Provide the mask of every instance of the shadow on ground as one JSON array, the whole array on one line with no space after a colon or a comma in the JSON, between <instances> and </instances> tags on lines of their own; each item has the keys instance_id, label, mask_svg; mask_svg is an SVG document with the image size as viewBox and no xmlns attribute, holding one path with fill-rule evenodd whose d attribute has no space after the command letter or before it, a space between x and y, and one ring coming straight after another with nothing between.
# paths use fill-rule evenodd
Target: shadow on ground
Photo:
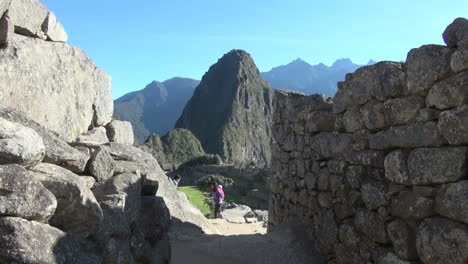
<instances>
[{"instance_id":1,"label":"shadow on ground","mask_svg":"<svg viewBox=\"0 0 468 264\"><path fill-rule=\"evenodd\" d=\"M319 254L313 242L309 240L301 226L295 221L290 221L274 232L266 235L257 234L249 235L221 236L223 235L206 235L202 234L199 228L188 223L184 223L180 222L171 228L170 236L171 244L171 264L194 263L213 263L236 264L282 264L286 263L291 264L320 264L325 263Z\"/></svg>"}]
</instances>

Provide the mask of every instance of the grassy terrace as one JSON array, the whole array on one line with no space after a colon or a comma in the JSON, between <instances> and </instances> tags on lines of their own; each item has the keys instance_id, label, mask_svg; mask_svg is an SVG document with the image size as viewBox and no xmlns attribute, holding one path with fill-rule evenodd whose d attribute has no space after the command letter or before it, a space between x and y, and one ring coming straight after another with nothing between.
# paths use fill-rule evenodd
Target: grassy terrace
<instances>
[{"instance_id":1,"label":"grassy terrace","mask_svg":"<svg viewBox=\"0 0 468 264\"><path fill-rule=\"evenodd\" d=\"M179 189L177 190L181 191L186 194L190 202L195 206L208 218L212 218L213 214L209 207L204 203L204 199L208 194L208 192L203 192L196 188L196 186L182 186L177 188ZM241 202L241 198L237 195L233 193L229 193L229 190L227 190L226 195L226 202L242 203Z\"/></svg>"}]
</instances>

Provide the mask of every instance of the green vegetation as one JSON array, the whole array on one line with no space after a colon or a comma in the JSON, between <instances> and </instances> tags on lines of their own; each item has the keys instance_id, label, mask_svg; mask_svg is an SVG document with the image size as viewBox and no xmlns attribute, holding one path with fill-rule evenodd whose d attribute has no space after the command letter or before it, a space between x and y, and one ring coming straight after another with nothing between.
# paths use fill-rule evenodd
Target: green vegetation
<instances>
[{"instance_id":1,"label":"green vegetation","mask_svg":"<svg viewBox=\"0 0 468 264\"><path fill-rule=\"evenodd\" d=\"M227 189L233 185L234 183L233 179L217 174L212 174L204 176L197 181L197 188L200 190L204 190L209 189L212 183L216 183L223 186L223 188Z\"/></svg>"},{"instance_id":2,"label":"green vegetation","mask_svg":"<svg viewBox=\"0 0 468 264\"><path fill-rule=\"evenodd\" d=\"M142 148L147 151L153 154L161 164L163 163L180 164L199 159L214 159L210 156L205 154L200 142L188 129L173 129L161 138L156 134L152 134L150 135Z\"/></svg>"},{"instance_id":3,"label":"green vegetation","mask_svg":"<svg viewBox=\"0 0 468 264\"><path fill-rule=\"evenodd\" d=\"M210 194L208 193L210 192L202 191L195 186L183 186L178 188L178 190L186 194L189 201L201 211L203 215L204 215L208 218L213 218L213 206L212 201L214 200L210 197L206 197ZM242 204L242 199L239 195L235 193L231 193L228 188L226 195L226 202L234 202L232 203Z\"/></svg>"},{"instance_id":4,"label":"green vegetation","mask_svg":"<svg viewBox=\"0 0 468 264\"><path fill-rule=\"evenodd\" d=\"M182 168L186 167L190 167L202 165L218 165L222 164L222 160L220 156L216 154L216 155L209 154L205 154L200 156L199 156L187 161L180 166Z\"/></svg>"},{"instance_id":5,"label":"green vegetation","mask_svg":"<svg viewBox=\"0 0 468 264\"><path fill-rule=\"evenodd\" d=\"M179 191L181 191L187 195L187 197L191 203L199 209L206 217L211 218L212 216L212 212L209 207L205 202L205 198L210 193L201 191L196 187L194 186L181 186L183 187L178 187Z\"/></svg>"}]
</instances>

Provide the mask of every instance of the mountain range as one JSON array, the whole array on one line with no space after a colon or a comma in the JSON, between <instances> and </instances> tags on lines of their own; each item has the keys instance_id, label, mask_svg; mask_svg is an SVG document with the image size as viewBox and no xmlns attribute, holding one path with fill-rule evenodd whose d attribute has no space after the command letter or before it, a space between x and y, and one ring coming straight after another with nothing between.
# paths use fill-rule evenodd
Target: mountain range
<instances>
[{"instance_id":1,"label":"mountain range","mask_svg":"<svg viewBox=\"0 0 468 264\"><path fill-rule=\"evenodd\" d=\"M133 126L135 136L140 143L143 143L151 133L156 133L160 135L164 135L173 128L178 117L180 116L185 105L192 95L195 88L200 81L187 78L181 78L177 77L161 82L153 81L141 90L129 93L114 101L114 110L116 115L123 120L130 121Z\"/></svg>"},{"instance_id":2,"label":"mountain range","mask_svg":"<svg viewBox=\"0 0 468 264\"><path fill-rule=\"evenodd\" d=\"M141 143L145 142L148 136L152 133L163 135L173 129L176 121L181 115L186 104L192 96L200 81L192 79L176 77L162 82L154 81L148 84L144 89L126 94L114 101L116 115L122 119L132 123L137 140ZM276 67L269 71L261 73L261 77L268 82L274 88L297 91L306 94L322 93L328 96L334 96L337 89L336 82L344 80L346 74L354 71L363 65L354 64L350 59L340 59L335 62L331 66L327 66L321 63L316 65L311 65L301 59L297 59L288 64ZM376 62L370 60L368 65Z\"/></svg>"},{"instance_id":3,"label":"mountain range","mask_svg":"<svg viewBox=\"0 0 468 264\"><path fill-rule=\"evenodd\" d=\"M263 79L269 82L272 87L278 89L291 90L303 93L307 95L321 93L328 96L333 97L337 90L337 82L344 80L346 74L354 71L363 65L354 64L350 59L340 59L335 62L331 66L327 66L322 63L316 65L312 65L299 58L288 64L276 67L267 72L263 72L262 75ZM376 63L372 60L370 60L367 65L370 65Z\"/></svg>"}]
</instances>

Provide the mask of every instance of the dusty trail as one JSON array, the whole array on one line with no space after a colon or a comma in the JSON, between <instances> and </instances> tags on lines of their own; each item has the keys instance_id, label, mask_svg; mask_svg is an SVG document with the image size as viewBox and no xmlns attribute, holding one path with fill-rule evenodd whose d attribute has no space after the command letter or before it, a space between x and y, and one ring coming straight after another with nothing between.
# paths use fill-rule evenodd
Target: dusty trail
<instances>
[{"instance_id":1,"label":"dusty trail","mask_svg":"<svg viewBox=\"0 0 468 264\"><path fill-rule=\"evenodd\" d=\"M278 231L265 235L266 229L262 227L263 223L245 224L237 224L229 223L224 220L220 220L213 223L218 229L222 235L208 235L192 233L189 236L186 230L178 232L172 232L171 237L171 264L204 263L245 264L282 264L286 263L291 264L315 264L324 263L316 252L310 250L316 247L304 236L304 232L297 225L291 224L282 228ZM253 233L258 231L263 233Z\"/></svg>"}]
</instances>

